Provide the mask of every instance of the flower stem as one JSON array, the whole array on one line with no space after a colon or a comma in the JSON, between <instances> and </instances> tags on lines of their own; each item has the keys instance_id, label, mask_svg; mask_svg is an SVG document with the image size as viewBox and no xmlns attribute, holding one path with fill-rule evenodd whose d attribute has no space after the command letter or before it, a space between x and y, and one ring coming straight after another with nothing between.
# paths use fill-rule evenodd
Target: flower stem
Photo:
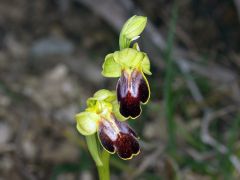
<instances>
[{"instance_id":1,"label":"flower stem","mask_svg":"<svg viewBox=\"0 0 240 180\"><path fill-rule=\"evenodd\" d=\"M103 148L102 155L102 159L101 157L102 162L102 166L97 165L98 172L99 176L99 180L110 180L110 176L109 165L110 154L105 150Z\"/></svg>"},{"instance_id":2,"label":"flower stem","mask_svg":"<svg viewBox=\"0 0 240 180\"><path fill-rule=\"evenodd\" d=\"M96 135L88 135L90 136L86 136L86 140L88 148L89 151L91 155L97 166L101 166L103 165L100 157L98 145L96 139Z\"/></svg>"}]
</instances>

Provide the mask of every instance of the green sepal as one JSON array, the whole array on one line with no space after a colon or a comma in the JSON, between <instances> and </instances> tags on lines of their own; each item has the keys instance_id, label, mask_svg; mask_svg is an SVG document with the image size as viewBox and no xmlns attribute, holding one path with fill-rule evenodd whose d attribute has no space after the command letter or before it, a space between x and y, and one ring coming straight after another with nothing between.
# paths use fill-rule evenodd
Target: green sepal
<instances>
[{"instance_id":1,"label":"green sepal","mask_svg":"<svg viewBox=\"0 0 240 180\"><path fill-rule=\"evenodd\" d=\"M126 70L139 69L143 71L145 73L149 75L153 74L150 71L150 62L148 57L146 53L139 51L139 48L137 44L134 44L134 48L126 48L122 50L118 51L116 51L113 53L106 56L105 61L102 67L103 67L102 75L106 77L120 77L121 75L122 70Z\"/></svg>"},{"instance_id":2,"label":"green sepal","mask_svg":"<svg viewBox=\"0 0 240 180\"><path fill-rule=\"evenodd\" d=\"M104 62L102 66L102 75L106 77L119 77L121 74L121 66L117 63L114 61L113 54L108 54L105 58Z\"/></svg>"},{"instance_id":3,"label":"green sepal","mask_svg":"<svg viewBox=\"0 0 240 180\"><path fill-rule=\"evenodd\" d=\"M97 144L96 137L95 133L94 135L92 135L86 136L86 140L88 148L89 151L97 166L103 166L103 164L99 154L99 148Z\"/></svg>"},{"instance_id":4,"label":"green sepal","mask_svg":"<svg viewBox=\"0 0 240 180\"><path fill-rule=\"evenodd\" d=\"M140 63L144 57L144 53L131 48L125 48L127 49L122 49L124 50L114 52L113 56L115 61L119 64L121 65L122 69L126 69L127 68L132 69L138 67Z\"/></svg>"},{"instance_id":5,"label":"green sepal","mask_svg":"<svg viewBox=\"0 0 240 180\"><path fill-rule=\"evenodd\" d=\"M97 100L103 100L109 102L114 101L112 100L116 99L116 96L114 91L110 91L106 89L102 89L98 91L94 94L94 95L93 97Z\"/></svg>"},{"instance_id":6,"label":"green sepal","mask_svg":"<svg viewBox=\"0 0 240 180\"><path fill-rule=\"evenodd\" d=\"M142 71L146 74L151 75L152 74L150 70L150 62L148 57L146 53L144 53L144 57L141 63L141 65Z\"/></svg>"},{"instance_id":7,"label":"green sepal","mask_svg":"<svg viewBox=\"0 0 240 180\"><path fill-rule=\"evenodd\" d=\"M150 70L150 62L148 57L146 53L138 51L138 50L131 48L125 48L127 49L122 49L124 50L114 52L113 56L115 61L116 62L121 65L122 69L127 70L135 69L139 69L143 71L146 74L150 75L152 74ZM136 46L135 48L137 48Z\"/></svg>"},{"instance_id":8,"label":"green sepal","mask_svg":"<svg viewBox=\"0 0 240 180\"><path fill-rule=\"evenodd\" d=\"M96 113L88 111L84 111L86 112L81 112L83 113L76 114L75 118L77 123L77 130L83 135L88 136L86 135L91 135L95 133L96 133L98 126L98 122L100 118Z\"/></svg>"}]
</instances>

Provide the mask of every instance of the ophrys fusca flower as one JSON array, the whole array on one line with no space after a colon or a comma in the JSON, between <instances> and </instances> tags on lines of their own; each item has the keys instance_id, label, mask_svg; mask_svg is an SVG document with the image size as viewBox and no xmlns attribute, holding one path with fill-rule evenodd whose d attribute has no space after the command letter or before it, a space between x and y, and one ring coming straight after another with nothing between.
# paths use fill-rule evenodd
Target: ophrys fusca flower
<instances>
[{"instance_id":1,"label":"ophrys fusca flower","mask_svg":"<svg viewBox=\"0 0 240 180\"><path fill-rule=\"evenodd\" d=\"M120 107L120 113L125 117L129 117L134 118L138 117L141 113L141 103L143 104L147 103L147 102L150 97L150 88L147 80L144 74L151 75L150 68L150 64L148 56L145 53L133 48L126 48L124 49L113 53L106 56L103 66L102 74L106 77L120 77L117 84L116 88L117 94L117 99L119 103Z\"/></svg>"},{"instance_id":2,"label":"ophrys fusca flower","mask_svg":"<svg viewBox=\"0 0 240 180\"><path fill-rule=\"evenodd\" d=\"M119 112L119 106L116 102L116 93L113 91L109 91L104 89L95 93L93 97L89 98L87 102L87 107L85 111L80 113L76 115L77 127L78 131L85 136L89 136L97 133L99 139L104 149L111 153L117 153L120 158L125 159L131 159L135 155L137 155L140 151L140 149L137 136L133 129L125 122L122 122L127 119L123 117Z\"/></svg>"}]
</instances>

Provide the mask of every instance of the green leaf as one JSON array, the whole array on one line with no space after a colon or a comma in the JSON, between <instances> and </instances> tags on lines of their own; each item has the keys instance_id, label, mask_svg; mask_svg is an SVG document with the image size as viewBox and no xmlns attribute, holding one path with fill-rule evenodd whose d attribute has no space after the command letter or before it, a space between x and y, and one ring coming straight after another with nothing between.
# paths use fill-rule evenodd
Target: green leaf
<instances>
[{"instance_id":1,"label":"green leaf","mask_svg":"<svg viewBox=\"0 0 240 180\"><path fill-rule=\"evenodd\" d=\"M102 67L103 68L102 73L103 76L108 77L119 77L121 74L121 66L117 63L114 61L113 54L108 54L105 58L105 60Z\"/></svg>"},{"instance_id":2,"label":"green leaf","mask_svg":"<svg viewBox=\"0 0 240 180\"><path fill-rule=\"evenodd\" d=\"M81 134L86 136L87 135L91 135L95 133L96 133L98 127L98 123L97 123L100 118L96 113L92 112L84 112L77 114L75 117L75 118L77 122L77 129Z\"/></svg>"}]
</instances>

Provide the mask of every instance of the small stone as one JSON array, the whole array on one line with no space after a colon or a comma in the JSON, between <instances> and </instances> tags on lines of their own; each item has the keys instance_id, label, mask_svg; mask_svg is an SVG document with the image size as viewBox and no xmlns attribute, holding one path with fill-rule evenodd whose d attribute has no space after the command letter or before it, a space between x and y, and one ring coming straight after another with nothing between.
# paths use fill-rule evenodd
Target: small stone
<instances>
[{"instance_id":1,"label":"small stone","mask_svg":"<svg viewBox=\"0 0 240 180\"><path fill-rule=\"evenodd\" d=\"M37 150L35 145L31 139L27 138L25 138L22 144L22 146L25 156L30 159L34 159L34 158L36 155Z\"/></svg>"},{"instance_id":2,"label":"small stone","mask_svg":"<svg viewBox=\"0 0 240 180\"><path fill-rule=\"evenodd\" d=\"M4 144L7 143L10 139L12 135L11 129L10 128L8 124L3 122L0 122L0 144Z\"/></svg>"},{"instance_id":3,"label":"small stone","mask_svg":"<svg viewBox=\"0 0 240 180\"><path fill-rule=\"evenodd\" d=\"M10 98L2 94L1 93L0 91L0 106L5 107L9 106L11 102Z\"/></svg>"}]
</instances>

